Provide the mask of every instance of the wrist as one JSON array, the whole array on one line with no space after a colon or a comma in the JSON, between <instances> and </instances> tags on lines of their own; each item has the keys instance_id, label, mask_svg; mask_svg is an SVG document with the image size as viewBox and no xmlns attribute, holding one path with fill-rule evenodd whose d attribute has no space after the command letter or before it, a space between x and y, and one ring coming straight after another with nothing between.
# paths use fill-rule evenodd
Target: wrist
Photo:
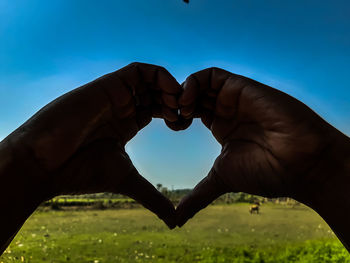
<instances>
[{"instance_id":1,"label":"wrist","mask_svg":"<svg viewBox=\"0 0 350 263\"><path fill-rule=\"evenodd\" d=\"M332 127L332 130L327 133L323 149L318 154L316 160L307 174L303 175L303 182L300 182L299 186L299 190L294 197L304 202L311 203L317 202L318 198L322 198L322 194L327 194L333 192L338 192L342 189L350 189L350 163L350 138L340 132Z\"/></svg>"},{"instance_id":2,"label":"wrist","mask_svg":"<svg viewBox=\"0 0 350 263\"><path fill-rule=\"evenodd\" d=\"M350 250L350 230L347 223L350 222L350 197L349 193L350 185L350 138L339 132L333 141L334 142L325 155L317 167L312 171L313 184L308 184L308 188L300 195L296 199L304 203L316 211L329 225L348 250Z\"/></svg>"},{"instance_id":3,"label":"wrist","mask_svg":"<svg viewBox=\"0 0 350 263\"><path fill-rule=\"evenodd\" d=\"M11 135L0 143L0 181L3 186L4 192L8 192L8 196L16 195L16 199L20 199L28 201L28 203L39 204L44 201L51 198L50 186L47 174L44 170L39 167L32 153L25 145L21 143L17 136Z\"/></svg>"},{"instance_id":4,"label":"wrist","mask_svg":"<svg viewBox=\"0 0 350 263\"><path fill-rule=\"evenodd\" d=\"M315 167L313 174L313 178L320 178L320 179L317 185L320 187L320 192L312 197L311 196L311 200L315 200L316 203L318 199L323 199L326 197L330 198L330 196L339 196L344 195L344 200L349 198L347 198L350 187L350 138L339 132L333 141L334 142L320 164L319 167ZM322 197L321 193L324 193L325 197Z\"/></svg>"},{"instance_id":5,"label":"wrist","mask_svg":"<svg viewBox=\"0 0 350 263\"><path fill-rule=\"evenodd\" d=\"M38 178L42 177L40 173L30 161L30 159L26 159L25 151L19 147L12 144L9 137L0 142L0 208L3 214L7 215L0 218L0 255L4 251L20 228L26 220L44 200L48 197L45 191L41 191L42 183Z\"/></svg>"}]
</instances>

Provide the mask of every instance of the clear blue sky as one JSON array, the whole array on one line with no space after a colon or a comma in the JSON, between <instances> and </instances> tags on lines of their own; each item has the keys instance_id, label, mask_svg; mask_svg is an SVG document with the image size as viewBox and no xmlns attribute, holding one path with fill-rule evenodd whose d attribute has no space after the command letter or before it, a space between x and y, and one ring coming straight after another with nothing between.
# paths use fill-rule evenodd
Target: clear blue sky
<instances>
[{"instance_id":1,"label":"clear blue sky","mask_svg":"<svg viewBox=\"0 0 350 263\"><path fill-rule=\"evenodd\" d=\"M115 70L133 61L138 61L163 65L181 82L191 73L209 66L217 66L244 75L273 86L288 93L304 102L345 134L350 135L350 1L290 0L194 0L188 5L180 0L119 0L103 1L34 0L20 1L0 0L0 139L5 137L45 104L60 95L101 75ZM162 122L154 121L127 145L127 150L140 172L154 184L159 183L177 188L190 187L206 175L220 148L207 129L197 121L188 130L176 133L168 130ZM160 158L164 161L161 165L157 163Z\"/></svg>"}]
</instances>

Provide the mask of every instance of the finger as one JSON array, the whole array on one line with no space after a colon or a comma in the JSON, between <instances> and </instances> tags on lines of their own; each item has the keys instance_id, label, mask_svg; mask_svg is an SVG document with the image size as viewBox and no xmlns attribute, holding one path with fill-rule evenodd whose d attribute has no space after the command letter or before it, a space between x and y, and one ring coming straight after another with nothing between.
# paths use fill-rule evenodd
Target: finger
<instances>
[{"instance_id":1,"label":"finger","mask_svg":"<svg viewBox=\"0 0 350 263\"><path fill-rule=\"evenodd\" d=\"M128 65L111 74L115 74L130 91L131 91L132 95L134 95L138 93L136 89L136 88L140 86L141 81L141 77L138 63L132 63Z\"/></svg>"},{"instance_id":2,"label":"finger","mask_svg":"<svg viewBox=\"0 0 350 263\"><path fill-rule=\"evenodd\" d=\"M132 100L133 99L133 95L131 91L125 84L118 76L115 71L112 73L108 74L94 81L93 83L95 83L103 89L110 100L114 106L118 108L120 107L124 107L129 104Z\"/></svg>"},{"instance_id":3,"label":"finger","mask_svg":"<svg viewBox=\"0 0 350 263\"><path fill-rule=\"evenodd\" d=\"M149 87L149 92L152 97L152 102L151 108L153 117L159 117L163 118L168 126L169 127L174 130L180 130L185 129L192 123L191 117L187 116L188 120L182 118L180 119L177 111L178 107L178 99L179 95L182 91L182 88L172 75L167 70L162 67L140 63L133 63L121 70L123 77L120 77L130 86L134 96L139 97L138 104L143 105L148 105L150 101L145 101L144 94L139 92L141 88L137 88L143 85ZM134 80L128 81L132 76L134 76ZM141 91L145 93L145 90Z\"/></svg>"},{"instance_id":4,"label":"finger","mask_svg":"<svg viewBox=\"0 0 350 263\"><path fill-rule=\"evenodd\" d=\"M167 126L171 129L175 131L178 131L187 129L191 124L193 120L192 108L195 108L195 105L185 106L185 111L189 111L189 114L185 114L186 116L185 118L183 114L181 114L181 110L179 110L179 102L178 104L179 99L177 99L177 97L175 102L172 97L171 99L169 96L163 94L162 101L163 104L167 104L172 110L176 115L176 121L174 117L174 119L170 119L165 116L164 120ZM189 107L189 110L186 109Z\"/></svg>"},{"instance_id":5,"label":"finger","mask_svg":"<svg viewBox=\"0 0 350 263\"><path fill-rule=\"evenodd\" d=\"M178 116L178 120L174 122L171 122L165 119L166 120L164 120L167 126L171 129L175 131L178 131L187 129L191 124L193 120L193 118L187 119L183 118L182 116Z\"/></svg>"},{"instance_id":6,"label":"finger","mask_svg":"<svg viewBox=\"0 0 350 263\"><path fill-rule=\"evenodd\" d=\"M237 111L239 106L239 101L244 89L247 85L247 81L239 76L230 76L225 82L217 97L215 112L217 115L223 118L232 118Z\"/></svg>"},{"instance_id":7,"label":"finger","mask_svg":"<svg viewBox=\"0 0 350 263\"><path fill-rule=\"evenodd\" d=\"M228 78L233 75L232 73L217 67L213 67L208 69L210 72L210 89L208 89L208 93L210 94L216 93L222 88L224 84L227 79Z\"/></svg>"},{"instance_id":8,"label":"finger","mask_svg":"<svg viewBox=\"0 0 350 263\"><path fill-rule=\"evenodd\" d=\"M200 182L196 186L192 191L192 192L182 199L179 204L176 210L177 225L180 227L182 226L199 211L207 206L216 199L223 194L227 193L228 191L227 187L222 183L213 168L212 168L207 177L206 177Z\"/></svg>"},{"instance_id":9,"label":"finger","mask_svg":"<svg viewBox=\"0 0 350 263\"><path fill-rule=\"evenodd\" d=\"M214 118L214 112L210 110L204 109L202 109L201 116L201 120L204 125L209 129L211 130L211 126L213 122Z\"/></svg>"},{"instance_id":10,"label":"finger","mask_svg":"<svg viewBox=\"0 0 350 263\"><path fill-rule=\"evenodd\" d=\"M137 105L142 104L150 105L150 102L165 105L169 108L173 109L177 109L178 105L177 101L178 97L182 91L180 84L176 80L165 68L154 65L142 63L132 63L127 66L119 70L104 76L96 81L95 82L102 86L107 96L115 107L122 108L128 105L132 102Z\"/></svg>"},{"instance_id":11,"label":"finger","mask_svg":"<svg viewBox=\"0 0 350 263\"><path fill-rule=\"evenodd\" d=\"M181 114L185 117L187 117L195 114L195 110L202 108L203 101L199 101L204 98L205 106L213 108L214 107L216 98L225 81L228 77L232 75L231 73L221 69L217 68L209 68L204 70L199 71L189 76L186 80L183 85L184 90L179 100L179 104L181 109Z\"/></svg>"},{"instance_id":12,"label":"finger","mask_svg":"<svg viewBox=\"0 0 350 263\"><path fill-rule=\"evenodd\" d=\"M213 67L206 69L194 73L188 77L183 85L184 91L180 99L180 105L185 106L192 104L196 100L198 96L201 96L206 93L211 96L215 96L221 88L227 78L233 74L220 68Z\"/></svg>"},{"instance_id":13,"label":"finger","mask_svg":"<svg viewBox=\"0 0 350 263\"><path fill-rule=\"evenodd\" d=\"M173 205L170 200L163 195L150 183L137 172L136 168L133 168L132 171L126 179L121 185L119 193L126 195L132 198L157 215L161 219L162 219L169 228L172 229L176 227L175 209Z\"/></svg>"},{"instance_id":14,"label":"finger","mask_svg":"<svg viewBox=\"0 0 350 263\"><path fill-rule=\"evenodd\" d=\"M162 94L162 100L163 104L167 105L170 108L174 109L178 109L178 104L176 96L172 95L174 94L169 94L164 92Z\"/></svg>"},{"instance_id":15,"label":"finger","mask_svg":"<svg viewBox=\"0 0 350 263\"><path fill-rule=\"evenodd\" d=\"M152 112L152 117L157 118L161 118L163 117L162 106L157 104L153 104L151 108Z\"/></svg>"},{"instance_id":16,"label":"finger","mask_svg":"<svg viewBox=\"0 0 350 263\"><path fill-rule=\"evenodd\" d=\"M157 86L158 86L160 90L169 94L177 95L181 93L182 91L182 89L180 85L176 80L166 69L162 67L158 67L157 73Z\"/></svg>"},{"instance_id":17,"label":"finger","mask_svg":"<svg viewBox=\"0 0 350 263\"><path fill-rule=\"evenodd\" d=\"M190 75L182 85L183 89L183 91L180 97L179 101L180 107L183 107L195 104L196 100L200 93L200 85L198 81L194 75Z\"/></svg>"},{"instance_id":18,"label":"finger","mask_svg":"<svg viewBox=\"0 0 350 263\"><path fill-rule=\"evenodd\" d=\"M150 64L140 63L134 62L116 72L115 73L127 87L131 90L133 95L138 95L142 94L146 92L159 91L167 95L162 95L169 107L177 107L177 100L176 96L180 94L182 90L180 84L176 80L165 68L158 66Z\"/></svg>"},{"instance_id":19,"label":"finger","mask_svg":"<svg viewBox=\"0 0 350 263\"><path fill-rule=\"evenodd\" d=\"M143 129L146 126L151 122L152 118L152 110L149 108L144 108L146 109L141 109L137 110L136 115L136 119L139 130Z\"/></svg>"},{"instance_id":20,"label":"finger","mask_svg":"<svg viewBox=\"0 0 350 263\"><path fill-rule=\"evenodd\" d=\"M162 117L166 120L170 122L175 122L179 119L178 118L177 110L172 109L164 105L162 105L162 111L163 115Z\"/></svg>"},{"instance_id":21,"label":"finger","mask_svg":"<svg viewBox=\"0 0 350 263\"><path fill-rule=\"evenodd\" d=\"M141 75L142 81L148 83L151 81L149 93L153 96L153 104L158 104L162 105L162 113L152 117L160 117L165 119L171 122L177 121L178 117L177 111L178 105L178 97L182 90L180 84L176 80L165 68L148 64L140 64L139 62L138 66Z\"/></svg>"},{"instance_id":22,"label":"finger","mask_svg":"<svg viewBox=\"0 0 350 263\"><path fill-rule=\"evenodd\" d=\"M183 89L183 91L179 99L180 116L181 116L185 119L191 119L194 117L197 106L197 97L198 97L200 93L199 88L199 84L195 77L191 75L186 80L182 85Z\"/></svg>"},{"instance_id":23,"label":"finger","mask_svg":"<svg viewBox=\"0 0 350 263\"><path fill-rule=\"evenodd\" d=\"M139 63L135 62L128 66L131 70L131 74L135 74L134 79L136 74L139 79L139 83L146 83L150 84L152 89L156 90L160 90L169 94L179 94L181 91L181 86L171 74L163 67L155 65L143 63Z\"/></svg>"},{"instance_id":24,"label":"finger","mask_svg":"<svg viewBox=\"0 0 350 263\"><path fill-rule=\"evenodd\" d=\"M91 144L87 145L74 155L53 176L54 184L57 193L61 194L82 193L111 192L124 194L134 199L153 212L167 224L171 228L176 227L175 216L175 210L173 204L153 187L147 180L140 176L133 164L118 140L109 138L92 142Z\"/></svg>"},{"instance_id":25,"label":"finger","mask_svg":"<svg viewBox=\"0 0 350 263\"><path fill-rule=\"evenodd\" d=\"M194 103L192 104L191 104L187 106L183 106L180 111L181 115L182 116L186 119L189 119L193 117L195 112L196 112L196 106L198 106Z\"/></svg>"}]
</instances>

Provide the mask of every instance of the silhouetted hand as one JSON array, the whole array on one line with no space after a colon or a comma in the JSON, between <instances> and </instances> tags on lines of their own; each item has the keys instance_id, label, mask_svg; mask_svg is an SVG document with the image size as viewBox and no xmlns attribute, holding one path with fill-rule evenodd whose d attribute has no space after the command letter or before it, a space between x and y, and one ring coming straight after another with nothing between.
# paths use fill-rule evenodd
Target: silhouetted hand
<instances>
[{"instance_id":1,"label":"silhouetted hand","mask_svg":"<svg viewBox=\"0 0 350 263\"><path fill-rule=\"evenodd\" d=\"M308 197L324 189L324 185L336 174L318 173L325 168L324 164L337 157L332 157L333 151L340 139L340 132L328 124L303 103L280 91L247 78L216 68L210 68L193 74L187 78L183 85L184 91L179 101L181 108L181 115L187 118L200 115L202 121L210 130L222 147L221 153L217 158L209 174L195 187L193 191L180 202L177 209L178 225L182 226L186 221L221 195L228 192L244 192L269 197L276 197L289 196L307 203ZM343 156L340 151L335 156Z\"/></svg>"},{"instance_id":2,"label":"silhouetted hand","mask_svg":"<svg viewBox=\"0 0 350 263\"><path fill-rule=\"evenodd\" d=\"M106 75L66 94L53 101L42 109L13 133L5 140L13 149L17 157L17 163L25 163L23 170L17 171L30 179L30 183L40 185L40 198L47 199L63 194L80 194L102 192L110 192L124 194L136 200L160 217L171 228L175 227L174 208L171 202L161 194L145 179L141 176L133 165L124 148L125 144L155 117L163 118L175 129L180 129L186 126L178 121L178 110L177 99L182 90L180 85L164 68L147 64L133 63L115 72Z\"/></svg>"}]
</instances>

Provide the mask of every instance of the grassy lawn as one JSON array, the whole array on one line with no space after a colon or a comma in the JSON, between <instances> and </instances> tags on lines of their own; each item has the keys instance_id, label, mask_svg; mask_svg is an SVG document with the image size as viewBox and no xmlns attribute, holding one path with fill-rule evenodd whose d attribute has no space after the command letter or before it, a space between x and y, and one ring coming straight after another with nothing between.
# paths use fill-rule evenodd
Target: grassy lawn
<instances>
[{"instance_id":1,"label":"grassy lawn","mask_svg":"<svg viewBox=\"0 0 350 263\"><path fill-rule=\"evenodd\" d=\"M26 223L10 246L0 259L0 262L89 262L95 263L116 262L262 262L350 262L348 254L329 228L315 212L303 206L293 208L280 205L265 204L261 208L261 215L249 214L247 204L235 204L233 205L219 205L211 206L200 213L186 224L183 228L170 231L158 218L146 210L142 209L75 211L60 211L36 212Z\"/></svg>"}]
</instances>

